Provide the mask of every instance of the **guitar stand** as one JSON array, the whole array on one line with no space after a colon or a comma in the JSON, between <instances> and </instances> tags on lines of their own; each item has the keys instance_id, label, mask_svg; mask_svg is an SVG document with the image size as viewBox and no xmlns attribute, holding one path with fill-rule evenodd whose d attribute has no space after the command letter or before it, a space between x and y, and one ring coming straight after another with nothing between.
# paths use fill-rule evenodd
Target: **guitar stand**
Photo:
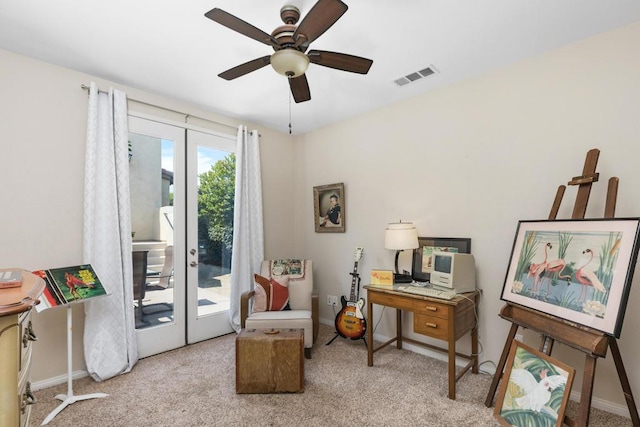
<instances>
[{"instance_id":1,"label":"guitar stand","mask_svg":"<svg viewBox=\"0 0 640 427\"><path fill-rule=\"evenodd\" d=\"M341 337L339 333L336 332L334 336L330 341L325 344L327 346L331 344L339 337L346 339L348 338ZM359 340L363 340L363 341L366 347L367 345L366 337L364 335L363 337L358 339Z\"/></svg>"},{"instance_id":2,"label":"guitar stand","mask_svg":"<svg viewBox=\"0 0 640 427\"><path fill-rule=\"evenodd\" d=\"M334 336L330 341L325 344L327 346L333 343L340 335L336 332L334 335Z\"/></svg>"}]
</instances>

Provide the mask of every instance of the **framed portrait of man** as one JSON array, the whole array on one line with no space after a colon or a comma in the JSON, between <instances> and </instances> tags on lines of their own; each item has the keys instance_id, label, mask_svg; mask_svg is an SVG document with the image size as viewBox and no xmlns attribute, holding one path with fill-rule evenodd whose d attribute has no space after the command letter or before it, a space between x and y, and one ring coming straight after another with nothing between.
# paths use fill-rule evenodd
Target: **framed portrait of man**
<instances>
[{"instance_id":1,"label":"framed portrait of man","mask_svg":"<svg viewBox=\"0 0 640 427\"><path fill-rule=\"evenodd\" d=\"M327 185L317 186L313 188L314 206L314 216L315 232L321 232L336 233L345 232L345 222L344 183L336 183Z\"/></svg>"}]
</instances>

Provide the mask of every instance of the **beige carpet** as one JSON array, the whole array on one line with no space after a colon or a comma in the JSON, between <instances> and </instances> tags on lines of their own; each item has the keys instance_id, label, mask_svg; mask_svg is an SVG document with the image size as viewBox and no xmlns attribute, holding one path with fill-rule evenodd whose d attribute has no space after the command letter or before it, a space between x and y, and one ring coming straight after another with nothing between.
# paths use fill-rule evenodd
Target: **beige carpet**
<instances>
[{"instance_id":1,"label":"beige carpet","mask_svg":"<svg viewBox=\"0 0 640 427\"><path fill-rule=\"evenodd\" d=\"M228 335L141 360L130 373L98 384L87 377L73 382L74 395L102 392L110 394L108 398L80 401L66 408L50 422L50 426L341 426L499 426L493 415L493 409L483 406L492 377L485 374L465 374L458 383L456 402L447 399L446 364L431 358L390 346L376 353L373 367L368 367L366 349L362 341L356 342L339 338L329 346L324 345L334 336L334 329L321 324L319 339L312 352L312 359L305 361L305 393L235 395L235 376L234 335ZM67 384L35 392L37 402L32 413L32 426L38 426L59 403L53 396L66 392ZM633 425L629 419L593 409L590 425L613 427Z\"/></svg>"}]
</instances>

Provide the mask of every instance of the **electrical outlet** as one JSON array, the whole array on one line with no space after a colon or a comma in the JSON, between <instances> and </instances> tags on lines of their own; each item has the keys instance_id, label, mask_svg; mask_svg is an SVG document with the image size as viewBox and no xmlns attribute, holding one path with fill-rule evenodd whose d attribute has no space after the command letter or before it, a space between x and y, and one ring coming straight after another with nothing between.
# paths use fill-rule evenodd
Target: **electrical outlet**
<instances>
[{"instance_id":1,"label":"electrical outlet","mask_svg":"<svg viewBox=\"0 0 640 427\"><path fill-rule=\"evenodd\" d=\"M516 334L515 337L516 340L522 342L524 342L524 338L522 334Z\"/></svg>"},{"instance_id":2,"label":"electrical outlet","mask_svg":"<svg viewBox=\"0 0 640 427\"><path fill-rule=\"evenodd\" d=\"M338 297L333 295L327 295L327 305L336 306L338 305Z\"/></svg>"}]
</instances>

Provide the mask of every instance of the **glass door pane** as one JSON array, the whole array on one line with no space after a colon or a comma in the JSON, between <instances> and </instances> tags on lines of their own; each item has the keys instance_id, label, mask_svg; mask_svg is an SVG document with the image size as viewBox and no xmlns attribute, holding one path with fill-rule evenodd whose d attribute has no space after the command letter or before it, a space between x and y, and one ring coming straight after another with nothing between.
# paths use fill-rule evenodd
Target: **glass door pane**
<instances>
[{"instance_id":1,"label":"glass door pane","mask_svg":"<svg viewBox=\"0 0 640 427\"><path fill-rule=\"evenodd\" d=\"M233 227L233 215L235 184L235 138L218 136L206 133L189 130L187 134L188 158L187 172L189 177L188 196L188 224L193 225L188 232L188 307L188 339L190 343L232 332L228 319Z\"/></svg>"},{"instance_id":2,"label":"glass door pane","mask_svg":"<svg viewBox=\"0 0 640 427\"><path fill-rule=\"evenodd\" d=\"M184 177L185 149L184 130L176 127L130 116L129 123L131 214L132 228L132 250L138 254L133 259L146 265L146 275L141 294L134 296L139 355L143 357L169 350L185 345L185 298L184 263L184 240L180 241L180 230L184 230L184 199Z\"/></svg>"}]
</instances>

